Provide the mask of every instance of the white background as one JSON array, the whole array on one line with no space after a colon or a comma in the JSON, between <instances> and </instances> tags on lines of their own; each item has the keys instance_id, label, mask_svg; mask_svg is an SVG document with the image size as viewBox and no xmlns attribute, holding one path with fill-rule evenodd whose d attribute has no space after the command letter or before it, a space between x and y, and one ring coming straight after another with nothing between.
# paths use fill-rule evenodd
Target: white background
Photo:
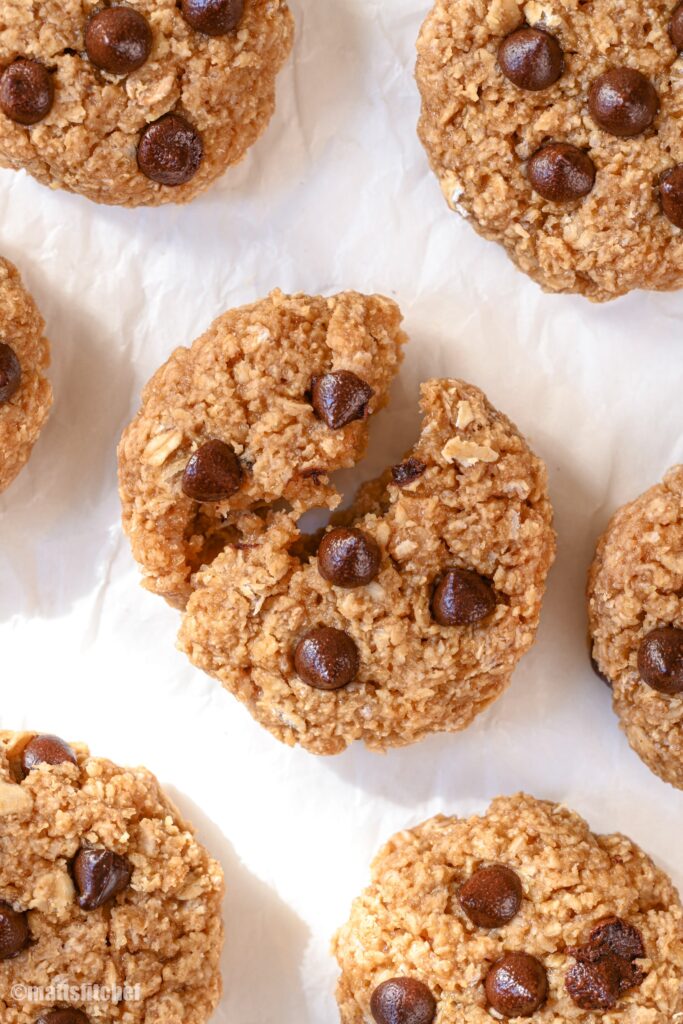
<instances>
[{"instance_id":1,"label":"white background","mask_svg":"<svg viewBox=\"0 0 683 1024\"><path fill-rule=\"evenodd\" d=\"M293 0L298 32L294 57L279 80L279 110L268 132L243 163L191 206L134 212L95 206L82 199L42 188L24 176L0 172L0 251L19 266L46 319L53 348L54 412L26 471L0 499L0 646L3 682L0 719L2 727L29 727L88 741L93 752L124 764L144 763L158 775L224 867L227 881L224 994L215 1024L327 1024L337 1020L329 941L367 877L370 858L390 833L436 812L471 814L494 795L522 790L571 804L599 831L624 830L682 883L683 796L652 776L626 745L610 708L609 694L587 666L583 583L597 536L616 506L637 495L683 457L681 430L681 296L638 293L601 308L578 297L546 296L446 207L415 134L419 102L413 80L414 45L427 0ZM369 456L346 487L398 460L417 430L417 382L431 376L460 376L484 388L495 405L513 418L548 464L560 544L536 646L522 663L507 694L463 734L437 737L381 757L358 747L330 760L280 746L219 685L192 668L174 646L179 615L142 589L119 523L114 447L147 379L176 345L189 343L223 310L261 297L274 287L315 293L349 289L384 292L400 301L411 341L391 405L374 423Z\"/></svg>"}]
</instances>

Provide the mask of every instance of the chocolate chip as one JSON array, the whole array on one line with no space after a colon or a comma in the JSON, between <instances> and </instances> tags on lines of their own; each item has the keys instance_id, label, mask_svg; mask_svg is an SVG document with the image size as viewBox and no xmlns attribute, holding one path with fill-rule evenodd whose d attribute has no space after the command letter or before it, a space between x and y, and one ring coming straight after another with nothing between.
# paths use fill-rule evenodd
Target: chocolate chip
<instances>
[{"instance_id":1,"label":"chocolate chip","mask_svg":"<svg viewBox=\"0 0 683 1024\"><path fill-rule=\"evenodd\" d=\"M472 874L459 891L459 902L470 920L478 927L492 929L501 927L514 918L520 909L522 901L522 886L519 878L514 871L503 865L492 865L480 868Z\"/></svg>"},{"instance_id":2,"label":"chocolate chip","mask_svg":"<svg viewBox=\"0 0 683 1024\"><path fill-rule=\"evenodd\" d=\"M468 625L475 624L488 617L496 608L496 595L490 583L473 571L461 569L451 569L446 571L437 583L432 600L432 614L437 623L443 626Z\"/></svg>"},{"instance_id":3,"label":"chocolate chip","mask_svg":"<svg viewBox=\"0 0 683 1024\"><path fill-rule=\"evenodd\" d=\"M7 902L0 902L0 960L10 959L18 955L29 943L30 935L26 913L15 911Z\"/></svg>"},{"instance_id":4,"label":"chocolate chip","mask_svg":"<svg viewBox=\"0 0 683 1024\"><path fill-rule=\"evenodd\" d=\"M40 764L57 765L68 762L77 764L75 753L69 745L58 737L50 734L41 734L33 738L25 747L22 754L22 767L26 775Z\"/></svg>"},{"instance_id":5,"label":"chocolate chip","mask_svg":"<svg viewBox=\"0 0 683 1024\"><path fill-rule=\"evenodd\" d=\"M683 164L679 164L664 173L660 178L659 191L662 209L665 215L675 226L683 229Z\"/></svg>"},{"instance_id":6,"label":"chocolate chip","mask_svg":"<svg viewBox=\"0 0 683 1024\"><path fill-rule=\"evenodd\" d=\"M62 1009L56 1009L42 1013L37 1019L35 1024L90 1024L90 1021L86 1014L79 1010L71 1008L66 1008Z\"/></svg>"},{"instance_id":7,"label":"chocolate chip","mask_svg":"<svg viewBox=\"0 0 683 1024\"><path fill-rule=\"evenodd\" d=\"M565 986L575 1004L585 1010L603 1010L613 1008L621 995L636 986L641 984L646 975L632 962L645 957L645 949L640 930L617 916L610 916L597 922L591 931L587 942L568 951L578 962L566 973Z\"/></svg>"},{"instance_id":8,"label":"chocolate chip","mask_svg":"<svg viewBox=\"0 0 683 1024\"><path fill-rule=\"evenodd\" d=\"M139 168L149 179L166 186L178 186L189 182L197 172L203 159L203 143L200 135L184 117L175 113L169 113L143 128L138 146L137 155Z\"/></svg>"},{"instance_id":9,"label":"chocolate chip","mask_svg":"<svg viewBox=\"0 0 683 1024\"><path fill-rule=\"evenodd\" d=\"M195 30L211 36L220 36L235 31L242 17L244 8L244 0L181 0L181 11L186 21Z\"/></svg>"},{"instance_id":10,"label":"chocolate chip","mask_svg":"<svg viewBox=\"0 0 683 1024\"><path fill-rule=\"evenodd\" d=\"M83 910L92 911L104 905L129 886L132 874L132 867L126 858L106 849L99 849L84 847L78 853L73 863L73 875L79 894L79 905Z\"/></svg>"},{"instance_id":11,"label":"chocolate chip","mask_svg":"<svg viewBox=\"0 0 683 1024\"><path fill-rule=\"evenodd\" d=\"M151 29L146 19L136 11L126 6L117 6L104 9L92 15L87 22L85 33L85 43L89 59L97 68L114 75L127 75L141 67L148 59L152 49L153 39Z\"/></svg>"},{"instance_id":12,"label":"chocolate chip","mask_svg":"<svg viewBox=\"0 0 683 1024\"><path fill-rule=\"evenodd\" d=\"M6 67L0 78L0 109L14 122L27 126L33 125L44 119L51 111L54 101L54 86L52 77L44 66L37 61L26 59L19 59Z\"/></svg>"},{"instance_id":13,"label":"chocolate chip","mask_svg":"<svg viewBox=\"0 0 683 1024\"><path fill-rule=\"evenodd\" d=\"M607 961L592 963L579 962L573 965L567 973L565 980L565 986L570 997L577 1006L584 1010L604 1010L613 1008L616 1004L620 994L619 975L618 969L612 961Z\"/></svg>"},{"instance_id":14,"label":"chocolate chip","mask_svg":"<svg viewBox=\"0 0 683 1024\"><path fill-rule=\"evenodd\" d=\"M338 429L354 421L367 418L368 404L374 393L367 383L351 371L340 370L313 379L312 386L312 405L317 415L332 429Z\"/></svg>"},{"instance_id":15,"label":"chocolate chip","mask_svg":"<svg viewBox=\"0 0 683 1024\"><path fill-rule=\"evenodd\" d=\"M486 996L491 1007L506 1017L529 1017L545 1003L547 996L547 975L544 967L536 958L523 952L508 952L492 965L486 977L485 986Z\"/></svg>"},{"instance_id":16,"label":"chocolate chip","mask_svg":"<svg viewBox=\"0 0 683 1024\"><path fill-rule=\"evenodd\" d=\"M593 948L606 951L618 957L628 960L641 959L645 957L645 949L641 933L639 929L619 917L613 915L598 921L589 935L589 943Z\"/></svg>"},{"instance_id":17,"label":"chocolate chip","mask_svg":"<svg viewBox=\"0 0 683 1024\"><path fill-rule=\"evenodd\" d=\"M498 61L503 74L516 86L527 91L538 91L546 89L555 83L562 75L564 68L564 58L562 48L554 36L542 30L527 27L519 29L506 37L499 46Z\"/></svg>"},{"instance_id":18,"label":"chocolate chip","mask_svg":"<svg viewBox=\"0 0 683 1024\"><path fill-rule=\"evenodd\" d=\"M376 541L370 536L357 529L349 528L336 528L325 534L319 546L317 556L318 569L322 577L335 586L350 589L367 585L378 576L381 562L381 551Z\"/></svg>"},{"instance_id":19,"label":"chocolate chip","mask_svg":"<svg viewBox=\"0 0 683 1024\"><path fill-rule=\"evenodd\" d=\"M533 154L528 163L527 173L530 183L535 191L544 198L553 202L564 203L577 200L589 194L595 185L596 170L593 161L586 152L569 144L556 142L547 144Z\"/></svg>"},{"instance_id":20,"label":"chocolate chip","mask_svg":"<svg viewBox=\"0 0 683 1024\"><path fill-rule=\"evenodd\" d=\"M0 342L0 406L10 400L19 388L21 381L21 366L14 350L7 344Z\"/></svg>"},{"instance_id":21,"label":"chocolate chip","mask_svg":"<svg viewBox=\"0 0 683 1024\"><path fill-rule=\"evenodd\" d=\"M200 502L215 502L224 500L235 494L241 487L243 476L242 467L232 446L216 438L201 445L189 460L182 477L182 490L187 497Z\"/></svg>"},{"instance_id":22,"label":"chocolate chip","mask_svg":"<svg viewBox=\"0 0 683 1024\"><path fill-rule=\"evenodd\" d=\"M590 655L590 661L591 667L596 676L610 689L612 689L612 682L601 670L596 660L593 655Z\"/></svg>"},{"instance_id":23,"label":"chocolate chip","mask_svg":"<svg viewBox=\"0 0 683 1024\"><path fill-rule=\"evenodd\" d=\"M417 458L411 457L401 463L392 467L392 476L395 483L400 486L405 486L421 476L426 470L426 465Z\"/></svg>"},{"instance_id":24,"label":"chocolate chip","mask_svg":"<svg viewBox=\"0 0 683 1024\"><path fill-rule=\"evenodd\" d=\"M357 646L351 637L344 631L330 627L321 627L308 632L299 642L296 647L294 657L295 668L302 681L314 688L324 690L334 690L339 689L351 683L358 673L360 662Z\"/></svg>"},{"instance_id":25,"label":"chocolate chip","mask_svg":"<svg viewBox=\"0 0 683 1024\"><path fill-rule=\"evenodd\" d=\"M664 627L653 630L641 641L638 653L638 670L642 679L647 685L661 693L672 695L683 692L683 630L672 627Z\"/></svg>"},{"instance_id":26,"label":"chocolate chip","mask_svg":"<svg viewBox=\"0 0 683 1024\"><path fill-rule=\"evenodd\" d=\"M376 1024L432 1024L436 1015L436 1002L429 988L423 983L416 979L408 977L397 977L381 983L373 992L370 1005L371 1013Z\"/></svg>"},{"instance_id":27,"label":"chocolate chip","mask_svg":"<svg viewBox=\"0 0 683 1024\"><path fill-rule=\"evenodd\" d=\"M673 14L669 29L672 42L678 51L683 51L683 2L676 7Z\"/></svg>"},{"instance_id":28,"label":"chocolate chip","mask_svg":"<svg viewBox=\"0 0 683 1024\"><path fill-rule=\"evenodd\" d=\"M608 71L595 80L589 93L589 107L592 118L604 131L619 137L631 137L641 134L653 123L659 107L657 92L651 82L639 71L625 66Z\"/></svg>"}]
</instances>

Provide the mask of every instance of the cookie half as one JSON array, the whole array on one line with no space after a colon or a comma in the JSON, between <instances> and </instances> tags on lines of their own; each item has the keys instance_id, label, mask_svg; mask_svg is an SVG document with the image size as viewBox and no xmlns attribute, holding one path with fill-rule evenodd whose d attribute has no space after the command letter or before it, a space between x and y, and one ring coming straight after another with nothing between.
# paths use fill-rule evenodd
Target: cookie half
<instances>
[{"instance_id":1,"label":"cookie half","mask_svg":"<svg viewBox=\"0 0 683 1024\"><path fill-rule=\"evenodd\" d=\"M463 819L440 816L392 837L373 862L371 884L354 902L349 920L333 941L341 972L337 995L342 1024L491 1024L491 1020L524 1019L549 1024L647 1021L651 1024L670 1024L683 1010L683 917L679 897L669 878L632 842L622 835L595 835L578 815L562 806L521 794L494 800L483 816Z\"/></svg>"},{"instance_id":2,"label":"cookie half","mask_svg":"<svg viewBox=\"0 0 683 1024\"><path fill-rule=\"evenodd\" d=\"M651 770L673 785L683 790L683 465L670 470L662 482L616 512L598 545L588 582L588 610L593 659L599 671L612 687L614 708L631 745Z\"/></svg>"},{"instance_id":3,"label":"cookie half","mask_svg":"<svg viewBox=\"0 0 683 1024\"><path fill-rule=\"evenodd\" d=\"M389 387L400 362L403 338L398 307L388 299L348 292L328 298L301 295L287 296L276 290L265 300L224 313L190 348L178 348L146 386L140 411L124 433L119 446L119 476L124 526L148 588L183 608L193 590L192 574L215 559L225 547L256 544L277 517L277 508L289 508L295 519L312 507L335 507L341 498L329 481L331 471L353 465L366 449L369 418L386 403Z\"/></svg>"},{"instance_id":4,"label":"cookie half","mask_svg":"<svg viewBox=\"0 0 683 1024\"><path fill-rule=\"evenodd\" d=\"M539 3L517 0L437 0L420 31L416 79L423 99L419 133L449 206L463 215L482 236L502 244L518 266L550 292L578 292L595 301L606 301L636 288L671 290L683 285L683 102L679 86L682 13L674 0L635 0L627 5L615 0L549 0Z\"/></svg>"},{"instance_id":5,"label":"cookie half","mask_svg":"<svg viewBox=\"0 0 683 1024\"><path fill-rule=\"evenodd\" d=\"M275 107L275 80L293 45L293 21L284 0L135 0L125 4L103 5L94 0L44 0L28 5L22 0L5 0L0 17L0 166L26 171L43 184L72 191L100 203L134 206L189 202L242 157L264 131Z\"/></svg>"},{"instance_id":6,"label":"cookie half","mask_svg":"<svg viewBox=\"0 0 683 1024\"><path fill-rule=\"evenodd\" d=\"M218 678L275 737L288 744L299 744L317 754L336 754L357 739L376 749L409 744L434 731L460 731L505 690L518 660L534 641L547 574L556 548L544 466L509 420L494 409L478 389L457 380L433 380L422 386L423 429L416 445L383 479L362 489L355 507L336 519L323 536L305 537L299 531L295 513L276 512L264 532L226 545L221 554L195 576L180 635L180 646L197 666Z\"/></svg>"},{"instance_id":7,"label":"cookie half","mask_svg":"<svg viewBox=\"0 0 683 1024\"><path fill-rule=\"evenodd\" d=\"M0 738L0 1000L4 1024L205 1024L218 1002L221 990L219 961L223 939L221 912L223 877L221 868L198 842L149 770L120 768L109 761L92 757L84 744L69 745L53 735L2 732Z\"/></svg>"},{"instance_id":8,"label":"cookie half","mask_svg":"<svg viewBox=\"0 0 683 1024\"><path fill-rule=\"evenodd\" d=\"M0 493L9 486L26 463L49 413L52 403L52 388L44 373L50 363L50 346L44 335L44 322L33 300L24 287L17 269L7 260L0 258Z\"/></svg>"}]
</instances>

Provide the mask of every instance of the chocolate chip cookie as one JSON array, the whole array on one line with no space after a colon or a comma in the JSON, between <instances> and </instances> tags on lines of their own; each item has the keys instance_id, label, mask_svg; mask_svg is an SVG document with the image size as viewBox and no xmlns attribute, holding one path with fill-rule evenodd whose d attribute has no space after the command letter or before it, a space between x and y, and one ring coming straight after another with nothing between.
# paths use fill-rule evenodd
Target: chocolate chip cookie
<instances>
[{"instance_id":1,"label":"chocolate chip cookie","mask_svg":"<svg viewBox=\"0 0 683 1024\"><path fill-rule=\"evenodd\" d=\"M481 235L502 244L516 264L550 292L579 292L594 301L606 301L636 288L667 290L683 286L683 101L678 87L683 27L682 6L673 0L437 0L423 26L418 43L417 81L423 98L419 133L449 206L466 217Z\"/></svg>"},{"instance_id":2,"label":"chocolate chip cookie","mask_svg":"<svg viewBox=\"0 0 683 1024\"><path fill-rule=\"evenodd\" d=\"M44 374L50 360L50 346L43 333L44 322L33 300L23 286L17 269L8 261L0 258L0 493L9 486L26 463L49 413L52 402L52 388Z\"/></svg>"},{"instance_id":3,"label":"chocolate chip cookie","mask_svg":"<svg viewBox=\"0 0 683 1024\"><path fill-rule=\"evenodd\" d=\"M631 745L652 771L674 786L683 789L683 465L670 470L662 482L619 510L614 516L600 540L588 580L588 607L593 659L598 670L612 688L614 708Z\"/></svg>"},{"instance_id":4,"label":"chocolate chip cookie","mask_svg":"<svg viewBox=\"0 0 683 1024\"><path fill-rule=\"evenodd\" d=\"M275 80L291 49L294 23L284 0L129 0L125 3L103 4L96 0L44 0L27 5L24 0L4 0L0 14L0 166L25 170L44 184L78 193L96 202L129 206L187 202L206 189L229 166L238 162L264 131L275 109Z\"/></svg>"},{"instance_id":5,"label":"chocolate chip cookie","mask_svg":"<svg viewBox=\"0 0 683 1024\"><path fill-rule=\"evenodd\" d=\"M189 349L179 349L146 386L141 411L124 433L118 452L124 526L144 575L144 585L185 610L179 645L197 666L219 679L276 738L321 754L336 754L357 738L378 749L412 742L433 731L461 729L505 690L517 661L533 642L555 542L544 467L509 420L494 409L479 390L456 380L433 380L422 386L424 422L419 441L400 464L362 488L352 508L334 515L328 529L314 536L302 535L297 522L307 508L335 508L341 499L329 476L334 470L354 464L365 451L369 416L385 404L404 340L398 307L386 298L345 293L326 299L275 293L263 302L225 314Z\"/></svg>"},{"instance_id":6,"label":"chocolate chip cookie","mask_svg":"<svg viewBox=\"0 0 683 1024\"><path fill-rule=\"evenodd\" d=\"M371 884L353 904L350 919L333 941L341 972L337 995L343 1024L491 1024L491 1020L528 1019L542 1024L647 1022L651 1024L671 1024L683 1011L683 914L677 892L670 881L634 843L622 835L594 835L581 817L562 806L521 794L495 799L483 816L463 819L440 816L392 837L373 862Z\"/></svg>"},{"instance_id":7,"label":"chocolate chip cookie","mask_svg":"<svg viewBox=\"0 0 683 1024\"><path fill-rule=\"evenodd\" d=\"M92 757L86 747L46 734L2 732L0 738L0 1002L4 1024L205 1024L221 996L219 960L223 937L221 910L223 878L219 864L210 858L148 770L120 768L106 760Z\"/></svg>"}]
</instances>

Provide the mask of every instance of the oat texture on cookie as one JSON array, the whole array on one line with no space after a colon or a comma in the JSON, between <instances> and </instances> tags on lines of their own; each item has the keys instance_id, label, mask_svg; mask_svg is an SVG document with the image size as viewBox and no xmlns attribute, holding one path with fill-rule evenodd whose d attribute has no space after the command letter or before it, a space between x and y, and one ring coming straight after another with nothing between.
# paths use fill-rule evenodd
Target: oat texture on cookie
<instances>
[{"instance_id":1,"label":"oat texture on cookie","mask_svg":"<svg viewBox=\"0 0 683 1024\"><path fill-rule=\"evenodd\" d=\"M221 913L223 878L220 866L203 849L150 772L142 768L126 769L92 756L83 744L69 744L53 735L2 732L0 738L0 1002L4 1024L206 1024L222 991L218 964L223 940ZM98 990L124 993L119 1002L97 997Z\"/></svg>"},{"instance_id":2,"label":"oat texture on cookie","mask_svg":"<svg viewBox=\"0 0 683 1024\"><path fill-rule=\"evenodd\" d=\"M449 206L466 217L480 234L503 245L517 265L550 292L579 292L594 301L606 301L636 288L671 290L683 285L683 100L680 94L681 7L667 0L437 0L420 31L416 77L423 100L419 133Z\"/></svg>"},{"instance_id":3,"label":"oat texture on cookie","mask_svg":"<svg viewBox=\"0 0 683 1024\"><path fill-rule=\"evenodd\" d=\"M673 785L683 790L683 465L670 469L662 482L616 512L599 542L588 581L588 608L593 660L613 690L613 704L630 744L651 770Z\"/></svg>"},{"instance_id":4,"label":"oat texture on cookie","mask_svg":"<svg viewBox=\"0 0 683 1024\"><path fill-rule=\"evenodd\" d=\"M0 493L9 486L26 463L49 413L52 402L52 388L44 374L50 362L50 346L44 335L44 322L33 300L24 287L17 269L7 260L0 258Z\"/></svg>"},{"instance_id":5,"label":"oat texture on cookie","mask_svg":"<svg viewBox=\"0 0 683 1024\"><path fill-rule=\"evenodd\" d=\"M276 738L320 754L336 754L357 739L377 749L414 742L430 732L460 730L503 692L519 659L533 642L555 543L545 468L513 425L477 389L457 380L433 380L422 386L423 428L418 442L397 467L362 488L351 508L333 515L329 528L314 536L302 535L297 520L309 508L335 508L340 500L329 473L359 461L367 441L367 418L385 403L404 339L397 305L381 297L344 293L329 299L273 294L266 301L223 315L190 349L179 349L145 388L141 411L124 434L118 452L124 525L148 587L185 609L179 644L195 664L220 680Z\"/></svg>"},{"instance_id":6,"label":"oat texture on cookie","mask_svg":"<svg viewBox=\"0 0 683 1024\"><path fill-rule=\"evenodd\" d=\"M491 1020L524 1019L545 1024L609 1022L613 1024L671 1024L683 1011L683 916L678 895L670 880L633 842L621 835L595 835L578 815L562 806L521 794L495 799L482 816L463 819L440 816L392 837L373 862L371 884L353 903L349 920L335 936L333 947L341 972L337 993L342 1024L491 1024Z\"/></svg>"},{"instance_id":7,"label":"oat texture on cookie","mask_svg":"<svg viewBox=\"0 0 683 1024\"><path fill-rule=\"evenodd\" d=\"M79 193L96 202L133 206L189 201L204 190L231 165L237 163L265 129L275 109L275 80L292 47L294 22L284 0L127 0L125 4L104 5L95 0L44 0L30 5L21 0L4 0L0 10L0 166L25 170L43 184Z\"/></svg>"}]
</instances>

